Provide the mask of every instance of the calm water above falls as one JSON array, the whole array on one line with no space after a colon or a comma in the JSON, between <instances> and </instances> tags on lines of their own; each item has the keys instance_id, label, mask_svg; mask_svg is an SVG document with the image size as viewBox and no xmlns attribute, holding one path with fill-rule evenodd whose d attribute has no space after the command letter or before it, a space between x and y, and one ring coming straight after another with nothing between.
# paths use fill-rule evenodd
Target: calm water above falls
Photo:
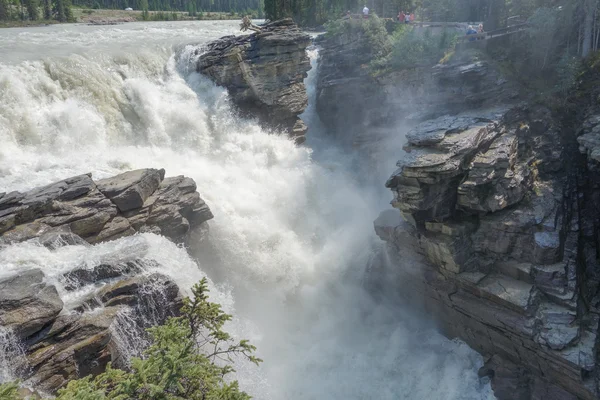
<instances>
[{"instance_id":1,"label":"calm water above falls","mask_svg":"<svg viewBox=\"0 0 600 400\"><path fill-rule=\"evenodd\" d=\"M243 388L259 399L493 399L489 385L481 384L476 376L482 358L462 343L447 340L393 301L375 302L362 287L366 267L382 246L373 233L372 222L390 199L377 170L356 173L359 159L325 138L311 105L304 116L312 130L306 147L296 147L290 140L263 132L253 121L241 120L232 113L226 92L195 73L192 66L196 50L202 43L237 31L237 21L223 22L136 23L106 27L74 25L0 30L0 191L25 189L78 174L92 172L97 179L134 168L149 167L165 168L168 175L184 174L197 180L198 189L215 214L206 240L194 236L189 253L159 236L145 234L95 246L90 250L74 246L52 251L25 243L0 250L0 274L40 265L52 278L84 261L92 264L119 255L157 260L164 266L159 268L185 288L206 274L212 279L213 297L236 316L229 328L236 336L250 338L258 347L263 366L239 365L237 374ZM10 360L0 357L0 379L11 375ZM310 96L314 98L314 68L307 81ZM382 160L382 171L392 172L394 160ZM82 293L64 295L67 303ZM310 54L316 65L317 53Z\"/></svg>"}]
</instances>

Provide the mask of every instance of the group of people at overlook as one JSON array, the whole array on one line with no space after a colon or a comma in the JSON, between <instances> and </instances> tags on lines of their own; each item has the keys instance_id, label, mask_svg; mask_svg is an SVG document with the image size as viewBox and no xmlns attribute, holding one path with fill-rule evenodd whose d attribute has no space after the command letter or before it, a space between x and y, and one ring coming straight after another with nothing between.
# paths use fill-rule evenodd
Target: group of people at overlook
<instances>
[{"instance_id":1,"label":"group of people at overlook","mask_svg":"<svg viewBox=\"0 0 600 400\"><path fill-rule=\"evenodd\" d=\"M400 11L397 16L396 19L399 23L403 23L407 24L411 23L415 21L415 14L411 12ZM467 36L474 35L479 35L485 33L483 26L483 24L479 24L476 30L473 25L469 25L466 34ZM363 18L369 18L369 14L370 10L365 4L362 11ZM345 14L344 19L352 19L352 15L349 10ZM476 36L471 37L473 38L469 38L469 41L481 40L484 37Z\"/></svg>"},{"instance_id":2,"label":"group of people at overlook","mask_svg":"<svg viewBox=\"0 0 600 400\"><path fill-rule=\"evenodd\" d=\"M414 13L408 13L410 12L404 13L404 11L400 11L398 14L397 19L398 22L407 24L415 21L415 17Z\"/></svg>"}]
</instances>

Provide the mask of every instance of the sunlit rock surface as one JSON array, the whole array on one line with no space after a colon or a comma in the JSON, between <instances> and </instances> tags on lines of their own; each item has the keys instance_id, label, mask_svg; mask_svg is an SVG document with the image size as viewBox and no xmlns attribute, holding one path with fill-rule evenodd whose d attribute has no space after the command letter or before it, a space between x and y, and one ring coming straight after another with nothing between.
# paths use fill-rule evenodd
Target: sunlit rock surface
<instances>
[{"instance_id":1,"label":"sunlit rock surface","mask_svg":"<svg viewBox=\"0 0 600 400\"><path fill-rule=\"evenodd\" d=\"M74 177L23 193L18 192L0 193L0 243L14 243L42 236L44 241L52 241L49 235L55 235L54 240L77 241L77 236L90 243L112 240L139 232L149 231L162 234L176 241L182 239L190 229L190 225L197 225L212 218L211 212L196 190L196 183L191 179L182 176L164 179L164 170L142 169L123 173L114 177L101 180L95 182L89 174ZM63 235L74 234L69 238Z\"/></svg>"},{"instance_id":2,"label":"sunlit rock surface","mask_svg":"<svg viewBox=\"0 0 600 400\"><path fill-rule=\"evenodd\" d=\"M298 116L303 113L308 103L308 99L304 82L310 67L310 61L305 51L311 42L310 36L301 31L290 18L269 23L263 26L262 31L242 36L228 36L208 44L206 52L200 56L197 66L199 72L209 77L217 84L227 88L233 102L245 113L253 117L257 117L268 126L284 130L299 143L304 142L307 128Z\"/></svg>"},{"instance_id":3,"label":"sunlit rock surface","mask_svg":"<svg viewBox=\"0 0 600 400\"><path fill-rule=\"evenodd\" d=\"M445 333L462 339L490 359L479 373L492 377L492 385L498 399L598 399L598 363L597 350L599 319L597 292L596 224L597 190L586 182L594 174L581 170L570 141L559 134L560 130L548 110L537 106L520 106L507 111L502 109L439 118L419 125L408 134L408 156L398 164L399 168L386 184L396 194L393 203L404 218L392 228L389 217L381 216L374 229L397 256L399 280L410 298L420 300L425 310L434 315ZM584 150L595 164L592 148ZM580 138L579 142L584 148L590 141ZM588 122L585 129L593 131L592 123Z\"/></svg>"}]
</instances>

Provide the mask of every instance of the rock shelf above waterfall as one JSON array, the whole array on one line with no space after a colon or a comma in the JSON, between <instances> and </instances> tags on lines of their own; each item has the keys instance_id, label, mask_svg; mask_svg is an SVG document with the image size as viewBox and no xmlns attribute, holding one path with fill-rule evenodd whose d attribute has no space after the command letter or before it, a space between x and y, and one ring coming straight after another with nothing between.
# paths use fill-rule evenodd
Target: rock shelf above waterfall
<instances>
[{"instance_id":1,"label":"rock shelf above waterfall","mask_svg":"<svg viewBox=\"0 0 600 400\"><path fill-rule=\"evenodd\" d=\"M224 37L207 45L204 53L200 55L197 66L197 71L207 76L217 84L227 88L233 102L245 114L251 117L257 117L265 126L283 130L299 143L304 142L307 128L298 116L303 113L308 103L306 88L303 82L310 67L310 61L305 51L311 42L310 36L301 31L290 18L269 23L261 27L261 31L249 35Z\"/></svg>"},{"instance_id":2,"label":"rock shelf above waterfall","mask_svg":"<svg viewBox=\"0 0 600 400\"><path fill-rule=\"evenodd\" d=\"M50 243L52 239L77 241L79 236L89 243L95 243L112 240L138 232L152 232L161 234L177 241L182 239L189 231L190 227L198 225L212 218L212 213L197 191L195 182L191 179L183 176L165 178L165 170L141 169L124 173L111 178L94 181L91 174L81 175L25 192L0 193L0 243L12 243L39 237ZM59 232L63 236L56 236Z\"/></svg>"}]
</instances>

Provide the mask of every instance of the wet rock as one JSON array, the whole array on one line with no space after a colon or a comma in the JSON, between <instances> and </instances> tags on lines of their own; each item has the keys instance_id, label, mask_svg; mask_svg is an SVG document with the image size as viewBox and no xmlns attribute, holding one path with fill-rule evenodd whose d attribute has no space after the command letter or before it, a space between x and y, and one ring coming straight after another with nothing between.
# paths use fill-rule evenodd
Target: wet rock
<instances>
[{"instance_id":1,"label":"wet rock","mask_svg":"<svg viewBox=\"0 0 600 400\"><path fill-rule=\"evenodd\" d=\"M261 27L262 31L242 36L228 36L208 44L198 60L197 71L207 76L217 84L227 88L232 100L242 112L258 118L263 124L284 130L299 143L304 141L306 128L298 117L305 109L308 103L307 93L303 81L310 67L310 62L305 50L311 42L310 36L301 31L290 18L268 23Z\"/></svg>"},{"instance_id":2,"label":"wet rock","mask_svg":"<svg viewBox=\"0 0 600 400\"><path fill-rule=\"evenodd\" d=\"M69 380L103 372L108 362L119 362L123 356L114 336L116 324L127 321L128 335L145 335L144 329L149 327L148 323L161 324L170 316L176 315L181 305L181 299L177 285L167 277L157 274L136 276L109 282L84 300L84 305L75 308L74 312L63 314L54 319L35 335L29 338L28 343L27 355L31 370L30 380L41 390L52 393L64 386ZM105 266L99 266L91 271L105 278L114 278L118 271Z\"/></svg>"},{"instance_id":3,"label":"wet rock","mask_svg":"<svg viewBox=\"0 0 600 400\"><path fill-rule=\"evenodd\" d=\"M188 232L191 226L197 226L206 221L213 218L211 211L196 191L196 184L192 179L181 176L165 179L155 193L149 197L141 209L125 214L133 228L139 230L143 228L148 231L165 235L174 239L180 238Z\"/></svg>"},{"instance_id":4,"label":"wet rock","mask_svg":"<svg viewBox=\"0 0 600 400\"><path fill-rule=\"evenodd\" d=\"M407 149L410 153L408 160L398 161L399 170L387 181L386 186L395 192L394 206L402 211L404 215L410 214L410 221L421 222L434 220L441 221L454 215L457 203L459 185L469 170L468 164L477 153L486 148L502 133L498 128L498 121L472 117L443 117L434 121L430 121L413 129L408 135ZM490 112L491 116L497 112Z\"/></svg>"},{"instance_id":5,"label":"wet rock","mask_svg":"<svg viewBox=\"0 0 600 400\"><path fill-rule=\"evenodd\" d=\"M91 313L67 315L57 318L37 341L33 343L29 349L28 360L33 372L31 379L36 382L36 387L43 391L52 393L66 385L68 381L91 374L96 374L102 372L106 366L117 354L111 354L111 349L109 345L111 341L111 333L110 328L121 310L118 306L98 309Z\"/></svg>"},{"instance_id":6,"label":"wet rock","mask_svg":"<svg viewBox=\"0 0 600 400\"><path fill-rule=\"evenodd\" d=\"M24 193L14 192L4 194L0 200L0 243L8 244L38 238L42 244L52 249L65 244L82 244L80 238L91 244L112 240L131 235L139 231L151 231L179 241L193 228L212 218L212 213L196 191L196 184L192 179L181 176L164 179L164 170L142 169L124 173L95 183L89 175L81 175Z\"/></svg>"},{"instance_id":7,"label":"wet rock","mask_svg":"<svg viewBox=\"0 0 600 400\"><path fill-rule=\"evenodd\" d=\"M164 177L165 172L164 169L159 170L153 169L141 169L124 173L111 178L104 179L97 182L98 189L118 207L121 212L123 212L142 207L145 201L150 195L156 191Z\"/></svg>"},{"instance_id":8,"label":"wet rock","mask_svg":"<svg viewBox=\"0 0 600 400\"><path fill-rule=\"evenodd\" d=\"M40 236L39 239L40 244L52 250L62 247L72 245L76 245L89 246L89 243L77 235L72 232L66 231L51 231Z\"/></svg>"},{"instance_id":9,"label":"wet rock","mask_svg":"<svg viewBox=\"0 0 600 400\"><path fill-rule=\"evenodd\" d=\"M37 269L17 273L9 277L0 279L0 325L12 329L18 338L24 339L38 331L59 314L63 307L63 303L55 287L44 282L45 277L42 271Z\"/></svg>"},{"instance_id":10,"label":"wet rock","mask_svg":"<svg viewBox=\"0 0 600 400\"><path fill-rule=\"evenodd\" d=\"M110 279L133 275L140 273L142 270L141 266L136 262L125 262L127 263L107 264L102 264L89 268L87 266L83 266L72 271L68 272L63 275L64 282L63 284L66 290L74 290L83 286L104 281Z\"/></svg>"}]
</instances>

